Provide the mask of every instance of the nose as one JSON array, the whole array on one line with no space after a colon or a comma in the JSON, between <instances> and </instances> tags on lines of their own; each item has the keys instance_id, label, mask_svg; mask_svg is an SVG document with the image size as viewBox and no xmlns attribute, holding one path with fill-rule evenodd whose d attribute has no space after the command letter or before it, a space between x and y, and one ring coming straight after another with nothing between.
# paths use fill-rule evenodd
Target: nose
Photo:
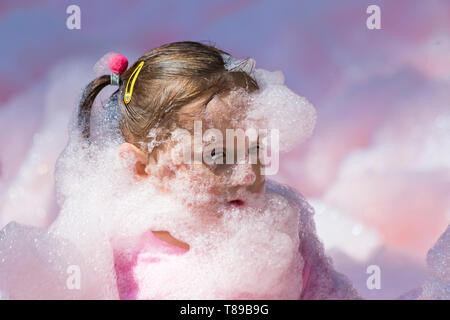
<instances>
[{"instance_id":1,"label":"nose","mask_svg":"<svg viewBox=\"0 0 450 320\"><path fill-rule=\"evenodd\" d=\"M254 184L256 180L256 175L253 169L251 164L236 164L233 169L233 172L230 178L232 180L230 181L232 186L249 186Z\"/></svg>"}]
</instances>

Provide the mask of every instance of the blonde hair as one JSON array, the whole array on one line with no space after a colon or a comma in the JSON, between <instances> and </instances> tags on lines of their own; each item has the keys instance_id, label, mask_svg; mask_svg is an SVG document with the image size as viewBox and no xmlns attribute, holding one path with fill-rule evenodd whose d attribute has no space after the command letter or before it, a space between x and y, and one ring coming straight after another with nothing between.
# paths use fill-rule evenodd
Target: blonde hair
<instances>
[{"instance_id":1,"label":"blonde hair","mask_svg":"<svg viewBox=\"0 0 450 320\"><path fill-rule=\"evenodd\" d=\"M251 92L259 89L256 81L247 73L238 69L227 70L223 55L229 54L210 45L197 42L173 42L154 49L146 53L120 75L119 88L114 94L120 94L118 101L121 115L120 130L125 140L146 152L145 145L155 140L165 139L172 130L185 127L186 116L178 112L180 107L191 102L200 97L207 95L210 101L215 95L239 88ZM85 93L80 102L78 117L78 123L85 139L89 139L90 121L90 112L95 98L102 89L110 84L110 78L108 74L95 79L86 86ZM126 85L134 70L142 62L144 62L133 88L133 96L129 103L125 104L123 100ZM149 136L149 131L154 128L158 128L156 136Z\"/></svg>"}]
</instances>

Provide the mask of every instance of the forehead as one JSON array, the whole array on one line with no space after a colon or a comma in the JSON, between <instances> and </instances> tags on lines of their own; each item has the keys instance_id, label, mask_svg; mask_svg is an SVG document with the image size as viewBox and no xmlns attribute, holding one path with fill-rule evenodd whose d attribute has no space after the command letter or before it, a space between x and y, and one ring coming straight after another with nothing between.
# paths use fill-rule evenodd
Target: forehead
<instances>
[{"instance_id":1,"label":"forehead","mask_svg":"<svg viewBox=\"0 0 450 320\"><path fill-rule=\"evenodd\" d=\"M223 94L217 95L207 104L203 114L203 123L206 128L216 128L220 130L233 129L239 128L244 129L243 124L248 108L246 97L238 92L228 92Z\"/></svg>"},{"instance_id":2,"label":"forehead","mask_svg":"<svg viewBox=\"0 0 450 320\"><path fill-rule=\"evenodd\" d=\"M184 106L180 109L180 116L186 119L185 124L189 128L193 127L194 121L202 121L202 127L203 131L209 129L215 128L224 131L227 129L245 129L243 125L248 108L248 99L245 93L241 92L233 91L215 95L211 100L211 96L204 96Z\"/></svg>"}]
</instances>

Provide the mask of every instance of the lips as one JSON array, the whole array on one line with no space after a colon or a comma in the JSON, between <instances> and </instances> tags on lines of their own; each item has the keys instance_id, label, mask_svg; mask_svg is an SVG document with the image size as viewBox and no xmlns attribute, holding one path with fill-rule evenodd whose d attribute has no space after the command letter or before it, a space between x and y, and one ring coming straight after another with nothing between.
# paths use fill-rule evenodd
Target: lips
<instances>
[{"instance_id":1,"label":"lips","mask_svg":"<svg viewBox=\"0 0 450 320\"><path fill-rule=\"evenodd\" d=\"M244 205L245 204L243 200L237 199L230 201L227 203L232 206L239 207Z\"/></svg>"}]
</instances>

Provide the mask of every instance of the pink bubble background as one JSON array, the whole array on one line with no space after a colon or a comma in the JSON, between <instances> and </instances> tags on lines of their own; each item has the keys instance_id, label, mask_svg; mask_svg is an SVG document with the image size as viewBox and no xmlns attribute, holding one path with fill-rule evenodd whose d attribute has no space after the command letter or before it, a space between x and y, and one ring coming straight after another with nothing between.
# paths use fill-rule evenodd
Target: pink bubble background
<instances>
[{"instance_id":1,"label":"pink bubble background","mask_svg":"<svg viewBox=\"0 0 450 320\"><path fill-rule=\"evenodd\" d=\"M318 122L314 134L308 141L281 157L279 174L275 178L296 188L315 206L318 231L338 270L348 275L364 298L394 298L420 285L425 277L425 255L447 227L450 217L450 3L444 0L416 1L373 1L357 0L335 1L204 1L7 1L0 3L0 38L2 42L0 68L0 228L12 220L41 227L47 227L57 214L53 183L53 170L56 159L67 141L67 124L83 87L93 78L92 65L107 52L114 51L126 55L131 63L144 52L167 42L187 40L210 41L238 58L254 57L259 68L284 72L287 86L313 103L318 111ZM373 264L379 265L382 273L382 290L369 290L366 286L366 267ZM81 7L81 30L68 30L66 8L73 3ZM366 9L371 3L381 7L381 30L368 30Z\"/></svg>"}]
</instances>

